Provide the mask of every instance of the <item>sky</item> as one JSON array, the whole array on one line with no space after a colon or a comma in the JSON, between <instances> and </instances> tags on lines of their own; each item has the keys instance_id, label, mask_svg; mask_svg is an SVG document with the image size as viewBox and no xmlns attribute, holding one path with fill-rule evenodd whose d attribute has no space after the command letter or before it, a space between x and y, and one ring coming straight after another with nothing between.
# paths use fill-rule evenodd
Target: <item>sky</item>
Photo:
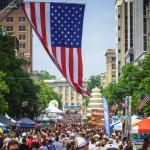
<instances>
[{"instance_id":1,"label":"sky","mask_svg":"<svg viewBox=\"0 0 150 150\"><path fill-rule=\"evenodd\" d=\"M83 29L82 44L82 48L83 70L83 77L87 79L92 75L98 75L106 71L106 60L105 53L108 48L115 48L115 0L54 0L52 1L75 2L84 3L86 4L85 11ZM56 67L48 56L42 45L37 37L35 33L33 33L33 70L45 70L49 72L50 74L54 75L58 78L61 78L62 76L59 72Z\"/></svg>"}]
</instances>

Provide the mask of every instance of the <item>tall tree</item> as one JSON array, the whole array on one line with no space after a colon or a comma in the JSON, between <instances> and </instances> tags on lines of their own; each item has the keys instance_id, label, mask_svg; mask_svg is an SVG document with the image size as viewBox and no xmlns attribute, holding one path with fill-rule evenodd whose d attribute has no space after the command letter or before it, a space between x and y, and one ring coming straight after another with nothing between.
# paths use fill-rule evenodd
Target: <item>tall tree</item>
<instances>
[{"instance_id":1,"label":"tall tree","mask_svg":"<svg viewBox=\"0 0 150 150\"><path fill-rule=\"evenodd\" d=\"M8 112L12 117L16 116L17 118L21 115L27 115L32 116L33 112L33 101L37 99L35 93L35 88L38 88L30 78L29 74L25 73L23 69L23 67L26 63L27 62L23 60L16 56L15 45L15 41L13 37L11 36L0 34L0 70L4 72L5 76L4 80L8 87L9 91L5 96L6 101L8 104ZM22 108L22 103L23 101L27 101L30 103L29 104L26 108Z\"/></svg>"},{"instance_id":2,"label":"tall tree","mask_svg":"<svg viewBox=\"0 0 150 150\"><path fill-rule=\"evenodd\" d=\"M8 110L8 103L6 101L5 96L9 91L8 87L5 81L4 82L5 74L4 73L0 71L0 113L3 113Z\"/></svg>"},{"instance_id":3,"label":"tall tree","mask_svg":"<svg viewBox=\"0 0 150 150\"><path fill-rule=\"evenodd\" d=\"M43 80L49 80L56 79L56 77L55 76L50 74L50 73L45 70L41 70L43 71L40 71L40 79Z\"/></svg>"},{"instance_id":4,"label":"tall tree","mask_svg":"<svg viewBox=\"0 0 150 150\"><path fill-rule=\"evenodd\" d=\"M87 80L89 80L88 85L88 90L91 92L93 88L98 87L100 88L100 75L94 75L90 76L91 77Z\"/></svg>"},{"instance_id":5,"label":"tall tree","mask_svg":"<svg viewBox=\"0 0 150 150\"><path fill-rule=\"evenodd\" d=\"M62 104L60 96L55 92L54 92L52 88L47 85L44 81L39 81L38 86L39 84L40 89L37 94L37 96L40 102L43 109L47 107L49 102L52 100L57 100L59 105L59 108L62 108Z\"/></svg>"}]
</instances>

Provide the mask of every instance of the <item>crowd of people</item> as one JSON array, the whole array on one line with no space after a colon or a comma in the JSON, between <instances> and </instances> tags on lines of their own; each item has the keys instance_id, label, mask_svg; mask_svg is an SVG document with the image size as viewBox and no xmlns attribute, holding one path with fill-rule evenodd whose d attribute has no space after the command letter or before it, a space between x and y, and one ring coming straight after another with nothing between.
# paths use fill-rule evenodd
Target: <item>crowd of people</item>
<instances>
[{"instance_id":1,"label":"crowd of people","mask_svg":"<svg viewBox=\"0 0 150 150\"><path fill-rule=\"evenodd\" d=\"M25 129L17 131L16 130L12 130L8 133L0 137L0 149L5 150L133 150L133 146L129 140L126 144L127 145L123 145L122 134L121 132L112 132L111 137L107 137L103 128L92 128L88 123L84 123L81 118L81 115L77 113L69 113L71 114L66 114L61 122L57 123L50 124L48 128L46 129ZM148 149L143 149L146 150Z\"/></svg>"}]
</instances>

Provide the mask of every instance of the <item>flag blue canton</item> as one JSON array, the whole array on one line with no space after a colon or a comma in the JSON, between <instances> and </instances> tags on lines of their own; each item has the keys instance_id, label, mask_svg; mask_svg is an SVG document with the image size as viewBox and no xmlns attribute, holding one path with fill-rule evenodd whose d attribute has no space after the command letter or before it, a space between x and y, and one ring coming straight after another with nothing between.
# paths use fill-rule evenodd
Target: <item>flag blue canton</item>
<instances>
[{"instance_id":1,"label":"flag blue canton","mask_svg":"<svg viewBox=\"0 0 150 150\"><path fill-rule=\"evenodd\" d=\"M84 13L85 5L80 4L76 4L58 3L50 3L50 15L51 33L51 43L52 47L60 47L77 48L81 48L82 30Z\"/></svg>"}]
</instances>

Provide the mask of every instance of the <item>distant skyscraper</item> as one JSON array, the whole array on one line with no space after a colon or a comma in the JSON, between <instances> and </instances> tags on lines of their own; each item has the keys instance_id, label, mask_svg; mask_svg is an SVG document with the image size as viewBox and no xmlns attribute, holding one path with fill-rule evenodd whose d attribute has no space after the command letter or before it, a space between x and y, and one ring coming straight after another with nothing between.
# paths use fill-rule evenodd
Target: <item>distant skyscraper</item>
<instances>
[{"instance_id":1,"label":"distant skyscraper","mask_svg":"<svg viewBox=\"0 0 150 150\"><path fill-rule=\"evenodd\" d=\"M147 51L150 44L150 0L116 0L116 65L117 67L116 72L117 80L119 79L121 67L128 63L133 63L135 64L144 57Z\"/></svg>"},{"instance_id":2,"label":"distant skyscraper","mask_svg":"<svg viewBox=\"0 0 150 150\"><path fill-rule=\"evenodd\" d=\"M139 62L137 61L143 58L144 58L146 52L147 52L149 44L150 44L148 39L150 31L149 28L150 28L150 24L149 20L150 16L149 10L150 12L150 0L133 0L133 36L133 49L134 59L134 63Z\"/></svg>"},{"instance_id":3,"label":"distant skyscraper","mask_svg":"<svg viewBox=\"0 0 150 150\"><path fill-rule=\"evenodd\" d=\"M125 65L126 61L125 56L126 53L129 53L129 58L127 58L133 60L132 56L132 53L131 53L133 46L133 15L132 11L133 7L133 3L132 0L116 0L116 76L117 80L119 79L120 75L121 67Z\"/></svg>"}]
</instances>

